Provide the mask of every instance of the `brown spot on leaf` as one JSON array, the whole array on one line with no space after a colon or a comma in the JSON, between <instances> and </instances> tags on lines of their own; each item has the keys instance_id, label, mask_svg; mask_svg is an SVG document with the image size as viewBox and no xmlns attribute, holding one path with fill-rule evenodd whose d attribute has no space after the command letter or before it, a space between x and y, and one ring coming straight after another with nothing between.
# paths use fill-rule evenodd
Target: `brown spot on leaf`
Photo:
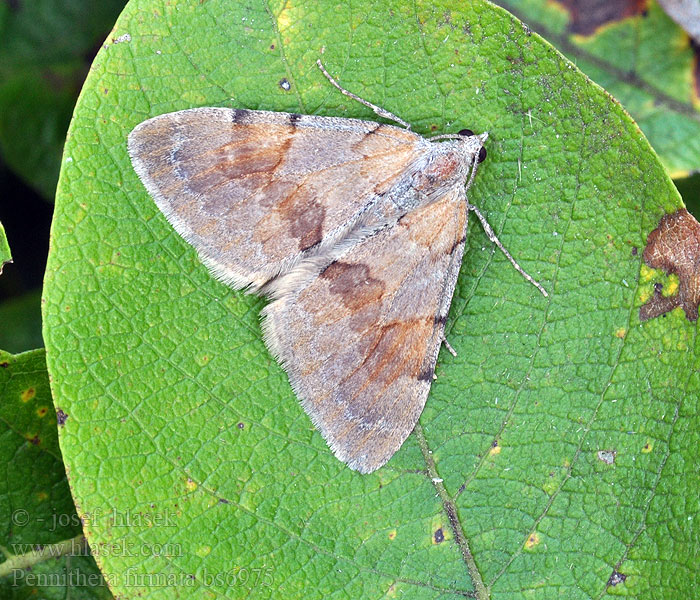
<instances>
[{"instance_id":1,"label":"brown spot on leaf","mask_svg":"<svg viewBox=\"0 0 700 600\"><path fill-rule=\"evenodd\" d=\"M664 297L656 286L654 296L640 308L639 319L643 321L659 316L679 306L682 307L689 321L696 321L698 317L698 305L700 301L700 224L686 209L680 209L674 213L665 215L661 220L658 227L650 233L643 254L644 261L650 267L663 270L679 277L679 290L677 295Z\"/></svg>"},{"instance_id":2,"label":"brown spot on leaf","mask_svg":"<svg viewBox=\"0 0 700 600\"><path fill-rule=\"evenodd\" d=\"M343 303L350 309L354 311L361 309L367 304L376 302L383 295L385 286L383 282L370 276L368 265L344 263L337 261L328 266L321 274L322 278L330 281L330 291L341 296Z\"/></svg>"},{"instance_id":3,"label":"brown spot on leaf","mask_svg":"<svg viewBox=\"0 0 700 600\"><path fill-rule=\"evenodd\" d=\"M627 576L624 574L617 571L613 571L608 581L608 586L615 586L626 581Z\"/></svg>"},{"instance_id":4,"label":"brown spot on leaf","mask_svg":"<svg viewBox=\"0 0 700 600\"><path fill-rule=\"evenodd\" d=\"M442 528L439 528L435 531L434 536L434 541L437 545L438 544L444 541L445 537Z\"/></svg>"},{"instance_id":5,"label":"brown spot on leaf","mask_svg":"<svg viewBox=\"0 0 700 600\"><path fill-rule=\"evenodd\" d=\"M569 32L585 35L592 35L599 26L618 21L641 14L646 14L647 8L647 0L557 0L558 4L566 8L570 15Z\"/></svg>"},{"instance_id":6,"label":"brown spot on leaf","mask_svg":"<svg viewBox=\"0 0 700 600\"><path fill-rule=\"evenodd\" d=\"M661 286L655 285L655 289L654 296L645 304L640 308L639 317L640 321L644 321L662 316L680 306L680 300L679 296L663 296L660 288Z\"/></svg>"},{"instance_id":7,"label":"brown spot on leaf","mask_svg":"<svg viewBox=\"0 0 700 600\"><path fill-rule=\"evenodd\" d=\"M8 368L9 366L9 362L5 361L1 361L3 362L0 362L0 368Z\"/></svg>"},{"instance_id":8,"label":"brown spot on leaf","mask_svg":"<svg viewBox=\"0 0 700 600\"><path fill-rule=\"evenodd\" d=\"M632 256L637 256L638 252L638 248L635 246L633 246L631 250Z\"/></svg>"},{"instance_id":9,"label":"brown spot on leaf","mask_svg":"<svg viewBox=\"0 0 700 600\"><path fill-rule=\"evenodd\" d=\"M58 408L56 411L57 418L57 422L58 426L64 426L69 416L69 415L62 410L63 409Z\"/></svg>"}]
</instances>

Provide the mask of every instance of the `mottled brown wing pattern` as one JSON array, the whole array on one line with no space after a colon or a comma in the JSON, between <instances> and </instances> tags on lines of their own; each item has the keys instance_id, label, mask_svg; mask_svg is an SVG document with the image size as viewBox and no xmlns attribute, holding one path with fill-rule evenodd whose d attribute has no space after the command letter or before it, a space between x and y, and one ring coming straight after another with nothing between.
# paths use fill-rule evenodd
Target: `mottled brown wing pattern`
<instances>
[{"instance_id":1,"label":"mottled brown wing pattern","mask_svg":"<svg viewBox=\"0 0 700 600\"><path fill-rule=\"evenodd\" d=\"M414 428L428 395L464 248L467 215L466 196L460 185L435 202L406 214L397 223L360 242L297 289L272 302L263 311L266 343L285 368L303 406L338 458L360 472L368 473L384 465Z\"/></svg>"},{"instance_id":2,"label":"mottled brown wing pattern","mask_svg":"<svg viewBox=\"0 0 700 600\"><path fill-rule=\"evenodd\" d=\"M415 133L389 125L351 119L209 107L186 110L151 119L138 125L129 136L128 147L137 174L177 232L196 248L203 262L211 269L216 277L233 287L257 289L278 274L289 270L296 262L332 247L356 222L430 144Z\"/></svg>"}]
</instances>

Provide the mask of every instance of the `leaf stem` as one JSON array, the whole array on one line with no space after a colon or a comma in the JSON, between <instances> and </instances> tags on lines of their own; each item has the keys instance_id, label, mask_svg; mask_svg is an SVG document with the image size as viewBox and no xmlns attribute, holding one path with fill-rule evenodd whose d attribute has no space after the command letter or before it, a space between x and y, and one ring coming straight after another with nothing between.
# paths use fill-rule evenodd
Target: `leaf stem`
<instances>
[{"instance_id":1,"label":"leaf stem","mask_svg":"<svg viewBox=\"0 0 700 600\"><path fill-rule=\"evenodd\" d=\"M428 473L442 501L449 520L450 525L476 591L476 597L480 600L489 600L490 592L484 583L475 561L458 517L457 508L445 487L442 480L437 473L436 466L420 423L416 423L414 431L425 460Z\"/></svg>"}]
</instances>

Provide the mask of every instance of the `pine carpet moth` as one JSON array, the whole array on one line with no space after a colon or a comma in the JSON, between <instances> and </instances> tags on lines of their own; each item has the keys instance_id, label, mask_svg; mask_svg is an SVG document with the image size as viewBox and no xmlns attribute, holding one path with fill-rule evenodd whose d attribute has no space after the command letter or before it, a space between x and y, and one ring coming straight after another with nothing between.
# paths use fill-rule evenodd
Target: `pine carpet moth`
<instances>
[{"instance_id":1,"label":"pine carpet moth","mask_svg":"<svg viewBox=\"0 0 700 600\"><path fill-rule=\"evenodd\" d=\"M405 121L341 88L318 61L320 69L337 89L403 127L356 119L225 108L202 107L161 115L140 123L128 136L128 149L135 170L154 201L177 232L194 247L214 276L229 286L268 296L272 301L262 310L264 339L273 356L281 363L304 409L339 459L360 473L370 473L386 463L413 430L428 396L464 249L468 211L475 211L490 239L499 246L516 268L546 296L545 290L519 267L466 196L484 152L487 134L475 135L468 129L427 139L413 132Z\"/></svg>"}]
</instances>

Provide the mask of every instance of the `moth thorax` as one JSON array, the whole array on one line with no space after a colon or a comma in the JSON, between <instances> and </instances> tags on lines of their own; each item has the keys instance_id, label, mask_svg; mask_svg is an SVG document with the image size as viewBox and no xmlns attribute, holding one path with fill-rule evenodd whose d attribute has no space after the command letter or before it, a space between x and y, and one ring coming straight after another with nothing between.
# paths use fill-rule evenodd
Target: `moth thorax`
<instances>
[{"instance_id":1,"label":"moth thorax","mask_svg":"<svg viewBox=\"0 0 700 600\"><path fill-rule=\"evenodd\" d=\"M418 172L414 187L420 192L428 192L432 194L437 190L441 190L447 187L451 187L455 182L464 178L464 166L465 164L458 147L449 147L444 151L435 153L422 171Z\"/></svg>"}]
</instances>

